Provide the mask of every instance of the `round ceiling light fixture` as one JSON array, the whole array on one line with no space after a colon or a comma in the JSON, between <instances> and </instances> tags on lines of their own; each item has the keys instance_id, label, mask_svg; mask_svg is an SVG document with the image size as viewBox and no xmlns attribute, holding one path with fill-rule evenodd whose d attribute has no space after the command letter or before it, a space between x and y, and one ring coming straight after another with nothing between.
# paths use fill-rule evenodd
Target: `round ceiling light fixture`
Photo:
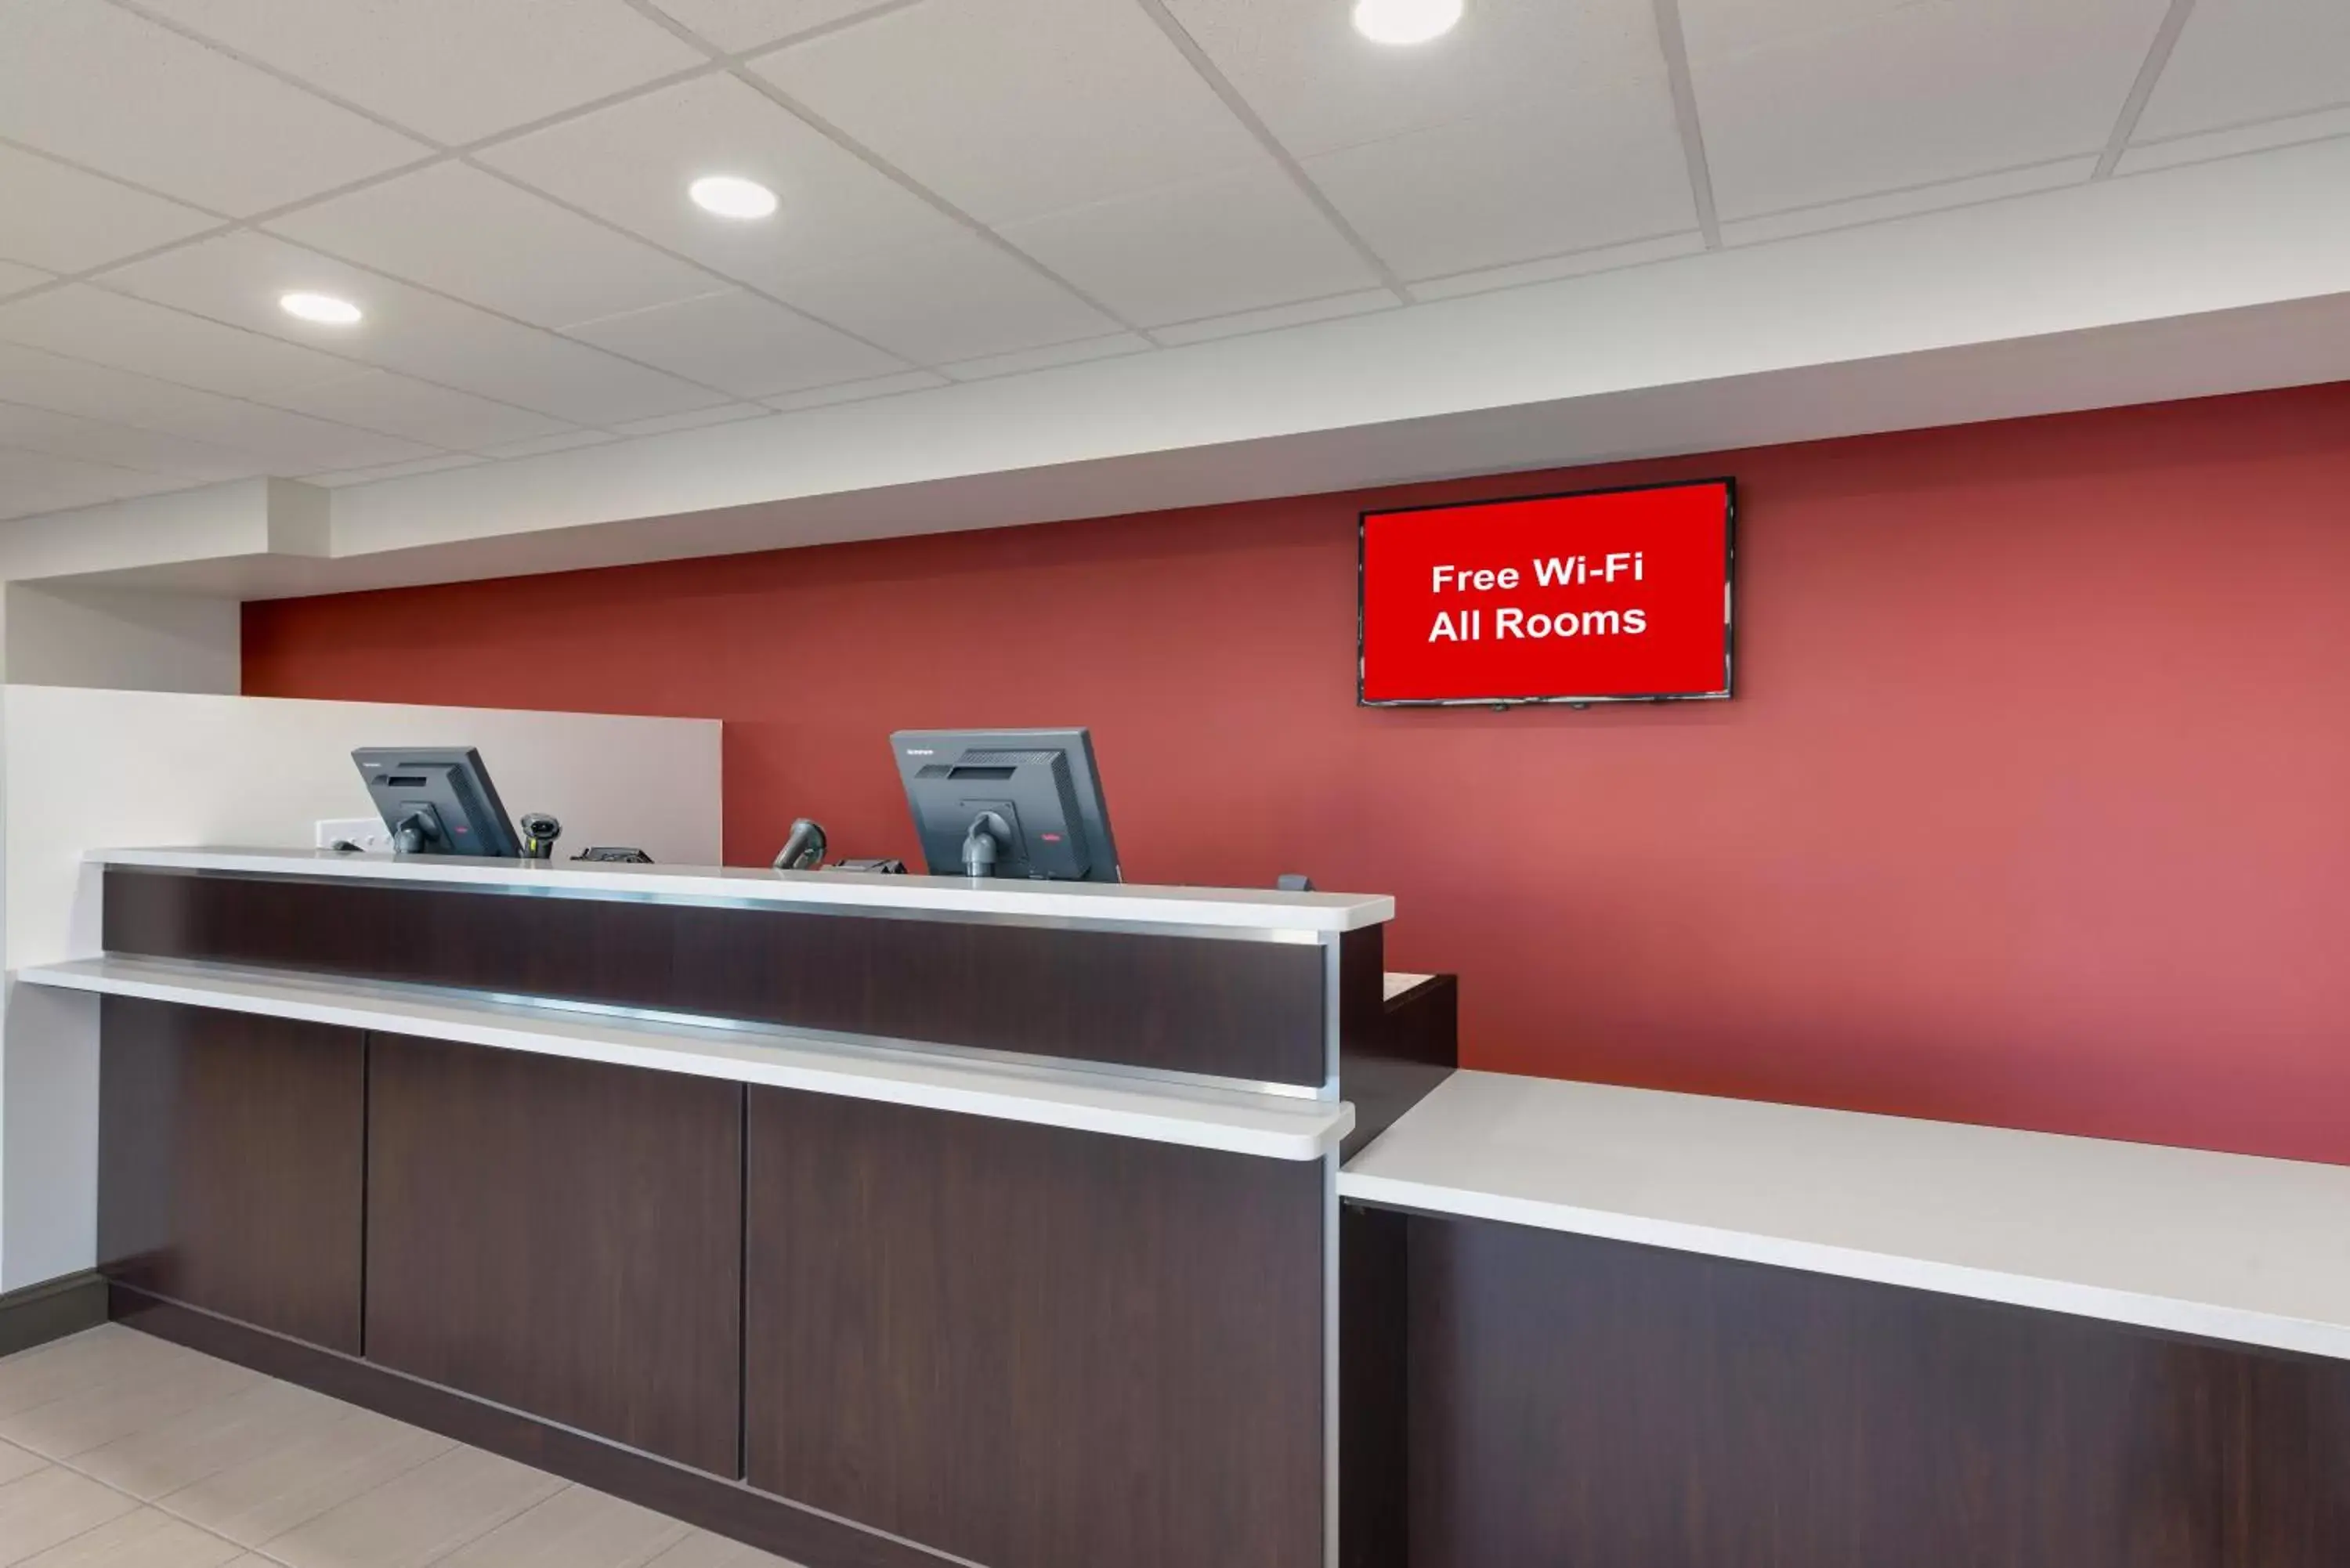
<instances>
[{"instance_id":1,"label":"round ceiling light fixture","mask_svg":"<svg viewBox=\"0 0 2350 1568\"><path fill-rule=\"evenodd\" d=\"M1353 25L1361 35L1378 43L1403 46L1430 42L1450 31L1461 19L1464 0L1356 0L1352 13Z\"/></svg>"},{"instance_id":2,"label":"round ceiling light fixture","mask_svg":"<svg viewBox=\"0 0 2350 1568\"><path fill-rule=\"evenodd\" d=\"M706 176L693 181L687 191L691 200L707 212L731 219L754 220L771 216L779 205L775 192L765 186L746 178L723 174Z\"/></svg>"},{"instance_id":3,"label":"round ceiling light fixture","mask_svg":"<svg viewBox=\"0 0 2350 1568\"><path fill-rule=\"evenodd\" d=\"M312 292L296 291L281 295L278 303L283 310L298 319L321 325L346 326L358 324L365 314L358 305L340 297Z\"/></svg>"}]
</instances>

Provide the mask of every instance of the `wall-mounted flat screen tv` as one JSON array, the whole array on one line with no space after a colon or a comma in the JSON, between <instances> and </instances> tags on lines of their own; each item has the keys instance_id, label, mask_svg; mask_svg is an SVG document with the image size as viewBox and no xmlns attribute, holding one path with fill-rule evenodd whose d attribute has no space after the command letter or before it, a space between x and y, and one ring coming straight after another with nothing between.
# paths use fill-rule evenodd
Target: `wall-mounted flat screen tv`
<instances>
[{"instance_id":1,"label":"wall-mounted flat screen tv","mask_svg":"<svg viewBox=\"0 0 2350 1568\"><path fill-rule=\"evenodd\" d=\"M1732 585L1735 542L1735 484L1726 478L1672 484L1364 513L1360 518L1358 567L1358 701L1367 705L1484 705L1658 701L1729 698L1733 691Z\"/></svg>"}]
</instances>

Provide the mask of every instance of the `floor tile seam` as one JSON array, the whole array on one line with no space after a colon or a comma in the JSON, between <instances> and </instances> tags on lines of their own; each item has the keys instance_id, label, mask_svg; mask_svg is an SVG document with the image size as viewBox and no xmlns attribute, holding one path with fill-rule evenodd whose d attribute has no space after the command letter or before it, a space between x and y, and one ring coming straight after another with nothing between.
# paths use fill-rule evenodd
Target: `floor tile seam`
<instances>
[{"instance_id":1,"label":"floor tile seam","mask_svg":"<svg viewBox=\"0 0 2350 1568\"><path fill-rule=\"evenodd\" d=\"M300 1521L275 1533L260 1543L236 1542L242 1551L252 1554L266 1556L265 1546L277 1542L341 1507L369 1496L463 1446L451 1439L442 1439L443 1446L384 1478L376 1484L348 1497L339 1499ZM172 1501L213 1479L208 1475L152 1501L147 1504L196 1528L234 1542L234 1538L227 1536L172 1507ZM272 1449L273 1454L283 1450ZM411 1428L421 1432L424 1428ZM440 1436L427 1432L427 1436Z\"/></svg>"},{"instance_id":2,"label":"floor tile seam","mask_svg":"<svg viewBox=\"0 0 2350 1568\"><path fill-rule=\"evenodd\" d=\"M50 1461L43 1468L61 1469L87 1480L117 1497L125 1499L132 1505L122 1512L110 1515L73 1534L50 1542L27 1558L5 1560L13 1566L55 1552L135 1512L141 1506L137 1500L120 1490L58 1462ZM12 1487L21 1481L37 1478L43 1472L36 1470L13 1481L0 1484Z\"/></svg>"},{"instance_id":3,"label":"floor tile seam","mask_svg":"<svg viewBox=\"0 0 2350 1568\"><path fill-rule=\"evenodd\" d=\"M511 1512L497 1516L479 1530L427 1558L418 1560L411 1568L429 1568L471 1545L571 1489L575 1483L560 1481L556 1490ZM244 1549L288 1568L301 1568L292 1559L277 1555L267 1549L338 1509L356 1504L423 1468L421 1464L385 1480L380 1485L340 1501L320 1514L282 1532L263 1544ZM453 1443L424 1462L428 1464L460 1450L485 1454L489 1451L472 1448L468 1445Z\"/></svg>"}]
</instances>

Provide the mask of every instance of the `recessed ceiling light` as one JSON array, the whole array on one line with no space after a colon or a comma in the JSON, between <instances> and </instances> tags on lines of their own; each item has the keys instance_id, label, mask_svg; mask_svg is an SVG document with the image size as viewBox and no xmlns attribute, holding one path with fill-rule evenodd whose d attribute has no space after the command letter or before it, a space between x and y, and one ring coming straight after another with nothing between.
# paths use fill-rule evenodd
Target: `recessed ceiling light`
<instances>
[{"instance_id":1,"label":"recessed ceiling light","mask_svg":"<svg viewBox=\"0 0 2350 1568\"><path fill-rule=\"evenodd\" d=\"M290 292L280 296L279 305L286 312L302 320L319 324L343 326L356 324L363 318L363 312L357 305L339 297L311 292Z\"/></svg>"},{"instance_id":2,"label":"recessed ceiling light","mask_svg":"<svg viewBox=\"0 0 2350 1568\"><path fill-rule=\"evenodd\" d=\"M732 175L711 175L695 180L689 187L689 196L697 205L715 214L734 219L759 219L771 215L777 208L777 198L772 190L753 181Z\"/></svg>"},{"instance_id":3,"label":"recessed ceiling light","mask_svg":"<svg viewBox=\"0 0 2350 1568\"><path fill-rule=\"evenodd\" d=\"M1450 31L1461 19L1464 0L1356 0L1352 14L1355 28L1367 37L1382 44L1411 45L1428 42Z\"/></svg>"}]
</instances>

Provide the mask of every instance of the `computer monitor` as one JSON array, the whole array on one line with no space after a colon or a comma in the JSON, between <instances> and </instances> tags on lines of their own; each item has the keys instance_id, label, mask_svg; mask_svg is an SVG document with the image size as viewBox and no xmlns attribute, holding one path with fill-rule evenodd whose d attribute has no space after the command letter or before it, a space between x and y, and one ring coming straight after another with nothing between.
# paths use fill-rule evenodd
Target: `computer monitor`
<instances>
[{"instance_id":1,"label":"computer monitor","mask_svg":"<svg viewBox=\"0 0 2350 1568\"><path fill-rule=\"evenodd\" d=\"M477 752L471 748L360 748L352 754L398 853L518 857L521 844Z\"/></svg>"},{"instance_id":2,"label":"computer monitor","mask_svg":"<svg viewBox=\"0 0 2350 1568\"><path fill-rule=\"evenodd\" d=\"M1087 729L916 732L897 732L890 738L931 874L1118 882L1120 873Z\"/></svg>"}]
</instances>

